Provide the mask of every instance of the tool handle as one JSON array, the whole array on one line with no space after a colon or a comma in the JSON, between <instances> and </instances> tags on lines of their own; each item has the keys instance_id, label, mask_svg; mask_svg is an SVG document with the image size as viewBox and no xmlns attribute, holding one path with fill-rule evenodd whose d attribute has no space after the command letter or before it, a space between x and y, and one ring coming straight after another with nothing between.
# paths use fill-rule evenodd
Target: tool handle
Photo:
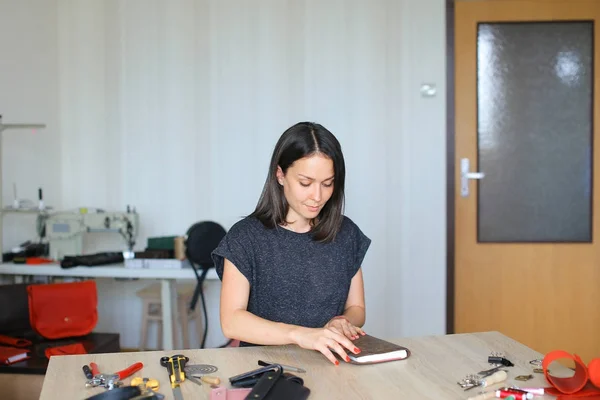
<instances>
[{"instance_id":1,"label":"tool handle","mask_svg":"<svg viewBox=\"0 0 600 400\"><path fill-rule=\"evenodd\" d=\"M219 385L220 383L220 378L212 376L203 376L199 379L204 382L208 384L215 385Z\"/></svg>"},{"instance_id":2,"label":"tool handle","mask_svg":"<svg viewBox=\"0 0 600 400\"><path fill-rule=\"evenodd\" d=\"M115 375L117 375L119 380L123 380L123 379L128 377L134 373L142 369L143 367L143 363L139 362L138 362L121 371L115 373Z\"/></svg>"},{"instance_id":3,"label":"tool handle","mask_svg":"<svg viewBox=\"0 0 600 400\"><path fill-rule=\"evenodd\" d=\"M498 383L505 381L507 378L507 372L502 370L497 372L496 372L482 381L482 385L485 387Z\"/></svg>"},{"instance_id":4,"label":"tool handle","mask_svg":"<svg viewBox=\"0 0 600 400\"><path fill-rule=\"evenodd\" d=\"M172 386L175 384L175 374L174 374L172 358L170 357L164 356L166 357L161 357L160 362L161 366L165 367L167 369L169 377L169 380Z\"/></svg>"},{"instance_id":5,"label":"tool handle","mask_svg":"<svg viewBox=\"0 0 600 400\"><path fill-rule=\"evenodd\" d=\"M291 372L305 373L306 372L304 369L296 367L283 364L270 362L268 361L258 360L258 365L263 366L267 366L275 364L280 365L284 371Z\"/></svg>"},{"instance_id":6,"label":"tool handle","mask_svg":"<svg viewBox=\"0 0 600 400\"><path fill-rule=\"evenodd\" d=\"M84 365L82 368L85 375L87 379L91 379L93 378L93 374L89 366L88 365Z\"/></svg>"},{"instance_id":7,"label":"tool handle","mask_svg":"<svg viewBox=\"0 0 600 400\"><path fill-rule=\"evenodd\" d=\"M495 396L495 391L493 391L489 392L483 393L473 397L470 397L466 400L486 400L493 399L497 396Z\"/></svg>"},{"instance_id":8,"label":"tool handle","mask_svg":"<svg viewBox=\"0 0 600 400\"><path fill-rule=\"evenodd\" d=\"M163 357L159 360L161 365L167 368L169 375L171 386L174 388L180 384L185 381L185 373L184 369L186 364L190 359L182 355L174 355L170 357Z\"/></svg>"},{"instance_id":9,"label":"tool handle","mask_svg":"<svg viewBox=\"0 0 600 400\"><path fill-rule=\"evenodd\" d=\"M187 363L190 359L182 355L175 355L171 357L174 359L175 378L176 382L180 383L185 381L185 367Z\"/></svg>"},{"instance_id":10,"label":"tool handle","mask_svg":"<svg viewBox=\"0 0 600 400\"><path fill-rule=\"evenodd\" d=\"M95 377L95 376L100 374L99 368L98 367L96 363L92 362L88 365L90 366L92 375Z\"/></svg>"}]
</instances>

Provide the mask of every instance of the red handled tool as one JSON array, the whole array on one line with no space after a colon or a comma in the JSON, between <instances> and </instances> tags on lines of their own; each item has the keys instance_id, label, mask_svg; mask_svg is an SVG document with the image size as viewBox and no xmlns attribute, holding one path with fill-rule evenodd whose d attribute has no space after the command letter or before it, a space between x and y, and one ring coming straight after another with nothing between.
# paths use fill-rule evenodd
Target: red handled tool
<instances>
[{"instance_id":1,"label":"red handled tool","mask_svg":"<svg viewBox=\"0 0 600 400\"><path fill-rule=\"evenodd\" d=\"M138 362L134 364L133 364L129 367L121 371L114 373L116 374L113 374L118 376L120 380L124 379L130 376L143 368L143 363L139 362Z\"/></svg>"},{"instance_id":2,"label":"red handled tool","mask_svg":"<svg viewBox=\"0 0 600 400\"><path fill-rule=\"evenodd\" d=\"M90 365L92 376L100 375L100 372L98 367L96 363L92 362L91 361Z\"/></svg>"},{"instance_id":3,"label":"red handled tool","mask_svg":"<svg viewBox=\"0 0 600 400\"><path fill-rule=\"evenodd\" d=\"M105 388L110 390L119 387L123 385L122 380L130 376L143 368L143 363L138 362L125 369L117 372L113 374L103 374L99 373L98 366L94 363L90 363L91 371L92 369L93 378L88 380L86 383L86 387L96 387L101 386Z\"/></svg>"}]
</instances>

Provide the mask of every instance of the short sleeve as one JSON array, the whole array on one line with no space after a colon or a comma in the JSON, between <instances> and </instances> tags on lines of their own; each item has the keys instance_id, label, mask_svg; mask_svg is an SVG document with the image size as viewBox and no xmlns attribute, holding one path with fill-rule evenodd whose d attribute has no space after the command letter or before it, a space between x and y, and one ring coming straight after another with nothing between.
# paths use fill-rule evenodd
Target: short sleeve
<instances>
[{"instance_id":1,"label":"short sleeve","mask_svg":"<svg viewBox=\"0 0 600 400\"><path fill-rule=\"evenodd\" d=\"M367 252L369 248L371 243L371 239L366 236L356 224L352 223L351 225L353 229L352 236L353 240L354 256L354 261L352 267L352 277L356 274L361 267Z\"/></svg>"},{"instance_id":2,"label":"short sleeve","mask_svg":"<svg viewBox=\"0 0 600 400\"><path fill-rule=\"evenodd\" d=\"M232 226L229 231L221 241L216 249L212 253L212 258L218 275L221 280L223 280L224 262L227 258L246 278L251 285L252 283L253 269L254 261L253 263L251 236L249 232L248 226L243 219Z\"/></svg>"}]
</instances>

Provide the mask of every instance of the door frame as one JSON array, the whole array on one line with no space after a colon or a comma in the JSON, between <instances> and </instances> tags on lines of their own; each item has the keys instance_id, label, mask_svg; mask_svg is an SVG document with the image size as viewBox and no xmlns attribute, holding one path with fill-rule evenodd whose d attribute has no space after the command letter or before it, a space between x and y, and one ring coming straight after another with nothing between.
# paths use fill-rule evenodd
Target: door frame
<instances>
[{"instance_id":1,"label":"door frame","mask_svg":"<svg viewBox=\"0 0 600 400\"><path fill-rule=\"evenodd\" d=\"M446 0L446 95L446 183L446 231L446 335L455 333L454 321L455 313L455 74L455 50L454 35L455 0Z\"/></svg>"},{"instance_id":2,"label":"door frame","mask_svg":"<svg viewBox=\"0 0 600 400\"><path fill-rule=\"evenodd\" d=\"M446 34L446 334L455 334L455 328L455 261L455 216L456 190L455 139L455 119L456 115L455 86L455 12L456 0L445 0ZM484 0L471 0L475 1L486 1ZM593 62L597 62L594 57Z\"/></svg>"}]
</instances>

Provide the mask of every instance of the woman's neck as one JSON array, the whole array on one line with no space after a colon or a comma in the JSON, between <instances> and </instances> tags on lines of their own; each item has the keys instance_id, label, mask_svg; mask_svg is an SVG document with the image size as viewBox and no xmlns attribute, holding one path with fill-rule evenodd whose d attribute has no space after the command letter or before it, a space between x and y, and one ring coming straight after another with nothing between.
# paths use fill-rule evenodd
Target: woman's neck
<instances>
[{"instance_id":1,"label":"woman's neck","mask_svg":"<svg viewBox=\"0 0 600 400\"><path fill-rule=\"evenodd\" d=\"M299 233L304 233L309 232L312 228L313 224L313 220L309 220L302 218L296 218L294 221L290 218L286 218L287 223L280 225L283 227L294 232Z\"/></svg>"}]
</instances>

